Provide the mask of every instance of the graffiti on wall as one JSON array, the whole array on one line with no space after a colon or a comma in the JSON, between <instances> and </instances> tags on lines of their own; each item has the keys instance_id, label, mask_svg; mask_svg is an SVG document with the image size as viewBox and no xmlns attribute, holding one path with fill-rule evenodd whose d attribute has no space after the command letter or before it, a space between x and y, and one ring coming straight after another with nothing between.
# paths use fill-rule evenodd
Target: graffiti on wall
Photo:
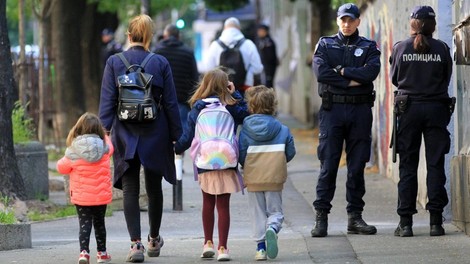
<instances>
[{"instance_id":1,"label":"graffiti on wall","mask_svg":"<svg viewBox=\"0 0 470 264\"><path fill-rule=\"evenodd\" d=\"M380 10L368 10L366 19L362 22L365 27L364 37L365 36L376 41L378 46L381 51L381 72L375 82L377 98L374 113L375 131L377 139L377 155L380 157L376 160L381 163L378 164L381 171L389 171L388 163L391 163L391 155L389 147L392 124L391 120L392 116L393 92L394 88L389 77L389 60L394 42L393 41L393 31L392 24L387 4L383 4Z\"/></svg>"}]
</instances>

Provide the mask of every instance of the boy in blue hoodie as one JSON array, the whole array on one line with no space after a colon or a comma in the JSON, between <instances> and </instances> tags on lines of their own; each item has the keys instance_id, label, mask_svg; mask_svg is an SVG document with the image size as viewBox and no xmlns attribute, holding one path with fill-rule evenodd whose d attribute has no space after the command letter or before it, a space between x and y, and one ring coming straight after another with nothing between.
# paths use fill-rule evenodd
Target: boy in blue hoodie
<instances>
[{"instance_id":1,"label":"boy in blue hoodie","mask_svg":"<svg viewBox=\"0 0 470 264\"><path fill-rule=\"evenodd\" d=\"M279 122L274 116L276 112L277 102L275 91L262 85L248 88L245 94L250 115L244 120L239 139L239 162L243 167L244 179L248 192L249 202L252 213L252 220L254 235L257 245L256 260L275 259L278 253L277 234L281 229L284 218L282 207L282 189L287 177L287 164L296 154L293 137L288 128Z\"/></svg>"}]
</instances>

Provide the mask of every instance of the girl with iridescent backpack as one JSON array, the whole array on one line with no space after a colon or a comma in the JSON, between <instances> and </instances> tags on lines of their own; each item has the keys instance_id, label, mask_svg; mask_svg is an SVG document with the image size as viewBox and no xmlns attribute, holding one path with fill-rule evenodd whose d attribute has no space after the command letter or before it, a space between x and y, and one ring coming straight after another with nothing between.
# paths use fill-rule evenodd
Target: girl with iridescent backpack
<instances>
[{"instance_id":1,"label":"girl with iridescent backpack","mask_svg":"<svg viewBox=\"0 0 470 264\"><path fill-rule=\"evenodd\" d=\"M191 152L195 168L195 175L201 187L203 199L202 216L204 235L204 244L201 258L213 258L216 253L213 242L214 216L214 209L217 208L219 241L217 248L217 261L226 261L230 260L227 244L230 224L230 216L229 203L231 194L241 191L244 186L237 167L237 162L231 163L231 159L228 144L220 143L231 139L223 139L217 144L208 144L215 155L204 155L204 143L212 132L223 133L227 138L236 137L236 129L248 115L247 106L239 92L235 90L234 84L229 81L228 74L218 67L206 73L194 94L189 101L192 108L188 116L188 125L182 136L175 144L175 153L179 154L191 147ZM227 131L230 117L225 114L227 110L233 120L233 131ZM204 112L217 111L222 105L226 110L222 109L215 115L205 115ZM221 151L213 149L222 145L226 146ZM238 158L238 148L235 143L236 155ZM225 116L216 120L216 116Z\"/></svg>"}]
</instances>

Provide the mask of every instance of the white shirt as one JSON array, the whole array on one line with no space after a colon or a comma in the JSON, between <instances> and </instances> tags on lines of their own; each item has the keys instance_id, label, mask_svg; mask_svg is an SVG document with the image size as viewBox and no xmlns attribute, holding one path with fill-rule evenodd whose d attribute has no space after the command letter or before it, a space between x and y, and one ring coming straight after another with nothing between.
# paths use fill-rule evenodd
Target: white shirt
<instances>
[{"instance_id":1,"label":"white shirt","mask_svg":"<svg viewBox=\"0 0 470 264\"><path fill-rule=\"evenodd\" d=\"M245 85L249 86L253 86L254 82L254 74L260 74L263 70L263 66L256 46L250 39L246 39L240 47L240 52L241 52L247 73L245 80ZM218 41L213 41L209 47L208 51L203 61L204 67L207 71L219 66L219 62L220 56L224 49L216 42ZM244 37L240 30L236 28L228 28L224 29L219 39L227 46L231 48L235 46L238 41Z\"/></svg>"}]
</instances>

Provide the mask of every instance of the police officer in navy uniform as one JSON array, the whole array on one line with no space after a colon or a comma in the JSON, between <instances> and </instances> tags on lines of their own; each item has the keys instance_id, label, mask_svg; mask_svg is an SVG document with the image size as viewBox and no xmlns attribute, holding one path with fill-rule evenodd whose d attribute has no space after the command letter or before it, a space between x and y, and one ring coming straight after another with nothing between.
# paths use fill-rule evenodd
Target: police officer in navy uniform
<instances>
[{"instance_id":1,"label":"police officer in navy uniform","mask_svg":"<svg viewBox=\"0 0 470 264\"><path fill-rule=\"evenodd\" d=\"M319 89L319 94L322 98L322 106L319 113L320 128L318 152L318 157L321 162L321 169L316 189L316 199L313 203L316 213L316 223L310 234L314 237L323 237L327 235L328 215L332 207L331 202L334 196L338 168L341 157L344 141L347 158L347 173L346 192L348 220L348 234L375 234L378 230L373 226L367 224L362 218L362 214L365 203L363 199L365 192L364 171L366 163L370 159L371 145L372 108L375 97L373 82L376 78L380 70L380 53L375 42L360 36L357 28L360 23L360 13L358 7L353 4L344 4L337 11L337 22L340 31L335 35L320 38L313 57L313 69L318 81Z\"/></svg>"},{"instance_id":2,"label":"police officer in navy uniform","mask_svg":"<svg viewBox=\"0 0 470 264\"><path fill-rule=\"evenodd\" d=\"M401 110L398 117L397 151L399 155L399 168L398 199L397 213L400 217L400 222L395 232L395 236L413 236L412 225L412 215L417 213L416 204L418 183L417 174L421 141L423 136L426 152L427 182L428 201L425 208L430 212L430 236L440 236L446 234L442 224L442 215L443 209L448 203L448 197L445 187L446 177L444 168L445 154L449 152L450 146L450 137L447 128L453 109L453 105L448 93L448 87L452 72L452 60L449 47L442 41L432 38L436 26L435 13L431 6L416 6L412 12L410 21L411 35L408 39L399 42L395 44L390 58L391 70L390 74L392 82L397 88L395 102L400 98L405 109Z\"/></svg>"}]
</instances>

